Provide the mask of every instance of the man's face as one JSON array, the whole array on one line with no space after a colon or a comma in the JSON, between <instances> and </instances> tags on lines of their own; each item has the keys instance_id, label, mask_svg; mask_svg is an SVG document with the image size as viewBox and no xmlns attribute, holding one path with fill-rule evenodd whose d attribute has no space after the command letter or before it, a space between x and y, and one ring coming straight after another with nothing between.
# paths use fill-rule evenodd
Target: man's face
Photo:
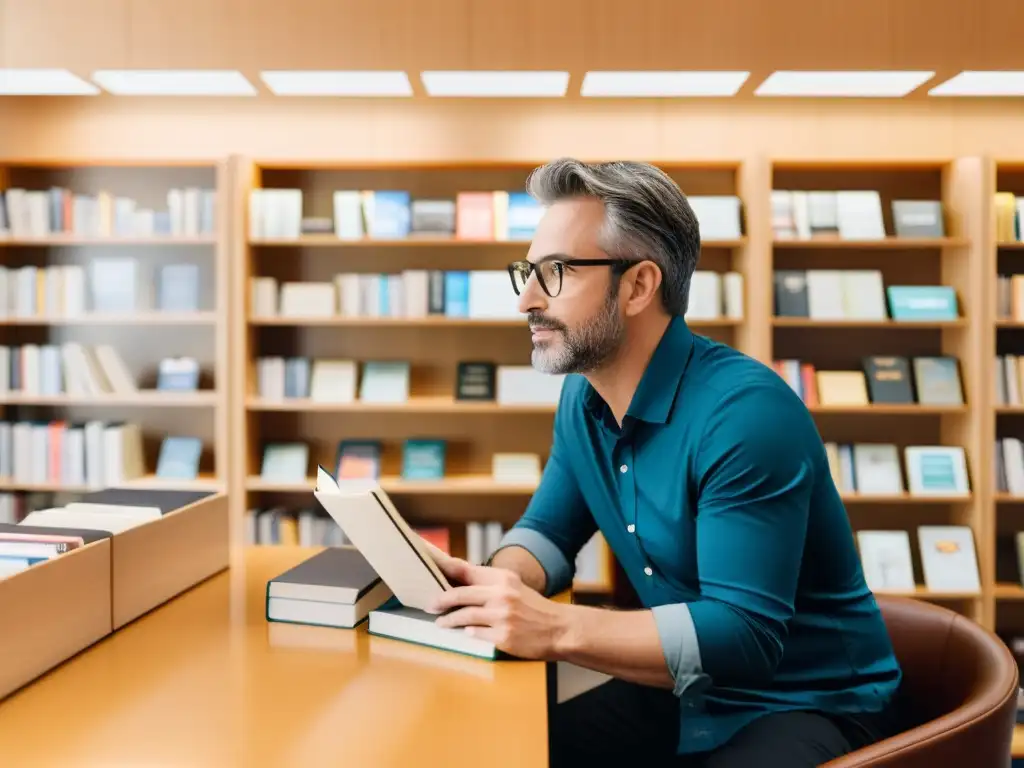
<instances>
[{"instance_id":1,"label":"man's face","mask_svg":"<svg viewBox=\"0 0 1024 768\"><path fill-rule=\"evenodd\" d=\"M564 265L562 269L561 291L556 277L547 279L549 289L557 295L550 297L541 287L535 273L531 276L519 298L519 309L528 316L533 341L532 364L537 370L552 374L589 372L598 368L612 357L621 344L625 331L624 317L618 304L618 280L609 266ZM563 200L550 206L539 223L527 257L534 264L580 259L606 259L610 256L599 247L599 238L605 221L603 205L594 199ZM556 274L555 264L547 264L543 273L545 277Z\"/></svg>"}]
</instances>

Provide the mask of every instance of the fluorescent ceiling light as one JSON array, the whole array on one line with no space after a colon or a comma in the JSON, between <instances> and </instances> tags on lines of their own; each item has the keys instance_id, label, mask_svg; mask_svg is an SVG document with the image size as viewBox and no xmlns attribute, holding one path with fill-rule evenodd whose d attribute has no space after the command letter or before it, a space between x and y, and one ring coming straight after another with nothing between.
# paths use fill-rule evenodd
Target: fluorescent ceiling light
<instances>
[{"instance_id":1,"label":"fluorescent ceiling light","mask_svg":"<svg viewBox=\"0 0 1024 768\"><path fill-rule=\"evenodd\" d=\"M16 68L8 69L0 68L0 95L10 96L27 95L99 95L99 88L64 69L36 68Z\"/></svg>"},{"instance_id":2,"label":"fluorescent ceiling light","mask_svg":"<svg viewBox=\"0 0 1024 768\"><path fill-rule=\"evenodd\" d=\"M930 71L778 71L771 74L755 91L755 95L764 96L847 97L902 97L910 92L935 75Z\"/></svg>"},{"instance_id":3,"label":"fluorescent ceiling light","mask_svg":"<svg viewBox=\"0 0 1024 768\"><path fill-rule=\"evenodd\" d=\"M585 97L675 97L734 96L749 76L749 72L739 71L592 71L585 74L580 94Z\"/></svg>"},{"instance_id":4,"label":"fluorescent ceiling light","mask_svg":"<svg viewBox=\"0 0 1024 768\"><path fill-rule=\"evenodd\" d=\"M296 71L261 71L261 79L276 96L412 96L412 90L408 77L404 71Z\"/></svg>"},{"instance_id":5,"label":"fluorescent ceiling light","mask_svg":"<svg viewBox=\"0 0 1024 768\"><path fill-rule=\"evenodd\" d=\"M933 87L928 93L933 96L1024 96L1024 71L963 71L950 79Z\"/></svg>"},{"instance_id":6,"label":"fluorescent ceiling light","mask_svg":"<svg viewBox=\"0 0 1024 768\"><path fill-rule=\"evenodd\" d=\"M556 71L424 71L421 76L426 92L431 96L492 97L562 97L566 93L569 76L568 72Z\"/></svg>"},{"instance_id":7,"label":"fluorescent ceiling light","mask_svg":"<svg viewBox=\"0 0 1024 768\"><path fill-rule=\"evenodd\" d=\"M114 95L144 96L213 96L256 95L256 89L240 72L228 70L101 70L93 73L93 81Z\"/></svg>"}]
</instances>

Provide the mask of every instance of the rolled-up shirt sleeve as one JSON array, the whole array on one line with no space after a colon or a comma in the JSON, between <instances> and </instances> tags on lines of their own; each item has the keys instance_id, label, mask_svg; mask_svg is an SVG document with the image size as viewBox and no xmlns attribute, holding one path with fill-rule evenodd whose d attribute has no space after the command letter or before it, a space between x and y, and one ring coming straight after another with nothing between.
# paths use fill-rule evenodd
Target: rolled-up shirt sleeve
<instances>
[{"instance_id":1,"label":"rolled-up shirt sleeve","mask_svg":"<svg viewBox=\"0 0 1024 768\"><path fill-rule=\"evenodd\" d=\"M667 665L674 682L673 693L680 697L686 694L704 690L710 683L710 677L703 671L698 638L688 603L672 603L653 607L652 612Z\"/></svg>"},{"instance_id":2,"label":"rolled-up shirt sleeve","mask_svg":"<svg viewBox=\"0 0 1024 768\"><path fill-rule=\"evenodd\" d=\"M575 572L575 559L581 549L597 530L597 526L583 496L569 461L570 442L567 433L568 416L566 409L576 407L577 399L568 395L564 386L556 412L551 450L537 489L530 501L524 514L503 537L495 553L509 546L518 546L528 551L538 561L545 573L546 579L544 594L549 596L570 588Z\"/></svg>"}]
</instances>

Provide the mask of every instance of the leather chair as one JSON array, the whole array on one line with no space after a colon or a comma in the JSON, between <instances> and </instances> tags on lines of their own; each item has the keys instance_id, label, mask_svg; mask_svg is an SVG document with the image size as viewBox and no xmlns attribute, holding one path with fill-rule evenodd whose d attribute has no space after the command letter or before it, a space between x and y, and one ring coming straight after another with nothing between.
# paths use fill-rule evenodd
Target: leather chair
<instances>
[{"instance_id":1,"label":"leather chair","mask_svg":"<svg viewBox=\"0 0 1024 768\"><path fill-rule=\"evenodd\" d=\"M905 721L902 733L824 764L829 768L849 768L864 766L885 766L889 768L943 768L947 766L1009 766L1020 679L1017 665L1011 652L999 638L976 623L946 608L910 598L877 596L905 677L898 702Z\"/></svg>"}]
</instances>

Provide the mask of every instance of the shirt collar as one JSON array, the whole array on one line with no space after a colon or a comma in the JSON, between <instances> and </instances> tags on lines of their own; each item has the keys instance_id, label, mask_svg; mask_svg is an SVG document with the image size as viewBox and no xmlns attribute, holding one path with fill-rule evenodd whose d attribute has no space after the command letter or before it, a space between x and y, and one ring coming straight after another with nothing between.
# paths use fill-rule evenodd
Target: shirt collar
<instances>
[{"instance_id":1,"label":"shirt collar","mask_svg":"<svg viewBox=\"0 0 1024 768\"><path fill-rule=\"evenodd\" d=\"M693 334L682 316L675 316L670 321L643 374L626 413L627 418L653 423L665 424L668 420L686 369L692 356L693 346ZM605 413L606 405L595 389L588 384L586 403L589 409L599 418Z\"/></svg>"}]
</instances>

